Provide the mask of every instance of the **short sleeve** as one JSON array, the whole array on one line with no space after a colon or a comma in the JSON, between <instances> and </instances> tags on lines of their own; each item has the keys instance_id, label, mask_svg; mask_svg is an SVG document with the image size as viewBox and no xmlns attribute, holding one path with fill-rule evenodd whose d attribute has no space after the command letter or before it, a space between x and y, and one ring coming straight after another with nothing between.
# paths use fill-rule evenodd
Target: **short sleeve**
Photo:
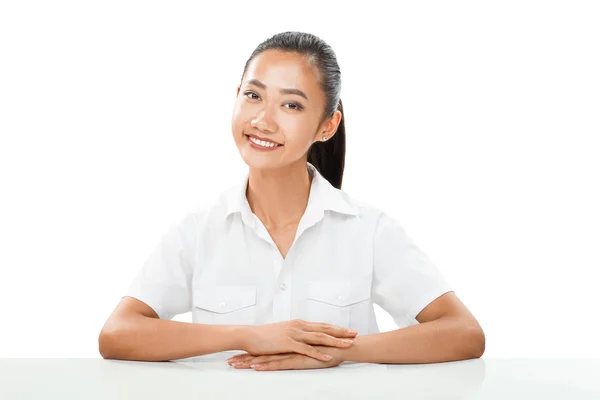
<instances>
[{"instance_id":1,"label":"short sleeve","mask_svg":"<svg viewBox=\"0 0 600 400\"><path fill-rule=\"evenodd\" d=\"M133 297L144 302L156 312L160 319L170 320L177 315L191 311L191 283L193 272L193 265L195 229L195 222L193 214L189 214L170 226L170 228L161 238L158 244L142 266L125 292L125 296Z\"/></svg>"},{"instance_id":2,"label":"short sleeve","mask_svg":"<svg viewBox=\"0 0 600 400\"><path fill-rule=\"evenodd\" d=\"M412 238L408 236L399 222L388 215L382 212L379 217L374 236L374 263L372 297L373 301L390 314L399 327L403 327L417 324L416 317L426 306L438 297L452 290L445 278L432 262L416 245Z\"/></svg>"}]
</instances>

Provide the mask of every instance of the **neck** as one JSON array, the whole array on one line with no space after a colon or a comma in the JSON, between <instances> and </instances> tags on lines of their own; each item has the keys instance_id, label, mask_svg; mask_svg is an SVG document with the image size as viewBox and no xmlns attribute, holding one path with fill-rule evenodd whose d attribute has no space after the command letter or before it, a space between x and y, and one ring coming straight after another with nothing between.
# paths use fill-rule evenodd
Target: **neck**
<instances>
[{"instance_id":1,"label":"neck","mask_svg":"<svg viewBox=\"0 0 600 400\"><path fill-rule=\"evenodd\" d=\"M301 161L285 167L272 169L250 168L248 178L248 185L246 193L249 205L253 213L262 221L266 228L284 229L290 227L296 226L299 222L306 209L311 188L312 178L307 170L306 161Z\"/></svg>"}]
</instances>

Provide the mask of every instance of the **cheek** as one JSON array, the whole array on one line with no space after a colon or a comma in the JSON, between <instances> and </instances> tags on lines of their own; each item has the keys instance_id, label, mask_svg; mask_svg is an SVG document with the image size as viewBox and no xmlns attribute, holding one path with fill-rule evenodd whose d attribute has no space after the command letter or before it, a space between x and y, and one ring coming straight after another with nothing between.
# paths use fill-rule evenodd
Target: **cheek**
<instances>
[{"instance_id":1,"label":"cheek","mask_svg":"<svg viewBox=\"0 0 600 400\"><path fill-rule=\"evenodd\" d=\"M234 125L235 124L238 119L239 121L240 112L239 101L236 101L233 108L232 113L232 125Z\"/></svg>"},{"instance_id":2,"label":"cheek","mask_svg":"<svg viewBox=\"0 0 600 400\"><path fill-rule=\"evenodd\" d=\"M243 104L243 100L238 100L235 104L233 109L232 116L232 126L243 126L247 123L249 125L251 121L255 116L256 110L253 110L253 108L247 104Z\"/></svg>"},{"instance_id":3,"label":"cheek","mask_svg":"<svg viewBox=\"0 0 600 400\"><path fill-rule=\"evenodd\" d=\"M242 132L245 120L243 109L243 107L240 107L238 103L235 104L232 114L231 124L232 132L234 135L239 134Z\"/></svg>"},{"instance_id":4,"label":"cheek","mask_svg":"<svg viewBox=\"0 0 600 400\"><path fill-rule=\"evenodd\" d=\"M314 132L310 127L312 127L311 121L307 120L299 120L291 122L288 128L289 135L287 135L294 144L294 147L301 149L302 151L306 151L313 144Z\"/></svg>"}]
</instances>

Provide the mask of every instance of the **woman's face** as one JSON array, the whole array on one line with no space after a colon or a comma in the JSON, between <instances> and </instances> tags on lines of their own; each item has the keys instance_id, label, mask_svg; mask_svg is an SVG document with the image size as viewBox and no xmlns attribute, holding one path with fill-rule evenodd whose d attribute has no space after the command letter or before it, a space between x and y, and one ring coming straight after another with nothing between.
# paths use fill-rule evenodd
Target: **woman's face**
<instances>
[{"instance_id":1,"label":"woman's face","mask_svg":"<svg viewBox=\"0 0 600 400\"><path fill-rule=\"evenodd\" d=\"M232 132L239 151L245 163L254 168L277 168L287 166L304 158L311 145L316 141L321 140L324 133L329 139L336 130L342 115L338 110L333 116L320 124L326 100L318 82L318 71L308 63L305 57L296 53L268 50L255 57L249 65L241 84L237 89L237 94L232 117ZM248 135L263 138L279 144L277 147L267 148L251 143Z\"/></svg>"}]
</instances>

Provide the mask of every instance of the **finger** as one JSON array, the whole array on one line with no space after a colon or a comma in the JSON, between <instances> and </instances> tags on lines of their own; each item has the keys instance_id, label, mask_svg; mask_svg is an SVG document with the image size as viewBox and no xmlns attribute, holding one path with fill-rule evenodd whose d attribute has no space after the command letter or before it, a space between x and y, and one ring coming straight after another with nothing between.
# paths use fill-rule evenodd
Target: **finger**
<instances>
[{"instance_id":1,"label":"finger","mask_svg":"<svg viewBox=\"0 0 600 400\"><path fill-rule=\"evenodd\" d=\"M229 358L229 360L238 359L246 358L254 356L251 354L245 353L247 354L239 354L235 356Z\"/></svg>"},{"instance_id":2,"label":"finger","mask_svg":"<svg viewBox=\"0 0 600 400\"><path fill-rule=\"evenodd\" d=\"M354 342L350 339L343 339L334 337L329 335L322 332L299 332L296 336L297 340L302 341L305 343L315 345L315 344L333 347L339 347L346 348L351 346Z\"/></svg>"},{"instance_id":3,"label":"finger","mask_svg":"<svg viewBox=\"0 0 600 400\"><path fill-rule=\"evenodd\" d=\"M230 364L230 366L234 367L236 369L243 369L251 367L249 366L253 364L254 364L253 360L249 360L249 362L239 362Z\"/></svg>"},{"instance_id":4,"label":"finger","mask_svg":"<svg viewBox=\"0 0 600 400\"><path fill-rule=\"evenodd\" d=\"M305 369L302 363L299 363L290 356L289 358L278 360L268 362L260 364L252 363L251 368L257 371L263 371L286 370L301 369Z\"/></svg>"},{"instance_id":5,"label":"finger","mask_svg":"<svg viewBox=\"0 0 600 400\"><path fill-rule=\"evenodd\" d=\"M335 326L327 323L321 322L307 322L306 325L306 329L302 329L310 332L322 332L331 336L342 338L354 338L358 333L357 331L353 330L343 327Z\"/></svg>"},{"instance_id":6,"label":"finger","mask_svg":"<svg viewBox=\"0 0 600 400\"><path fill-rule=\"evenodd\" d=\"M246 359L228 362L229 365L232 366L236 367L239 366L245 366L249 365L253 362L254 358L255 357L251 357Z\"/></svg>"},{"instance_id":7,"label":"finger","mask_svg":"<svg viewBox=\"0 0 600 400\"><path fill-rule=\"evenodd\" d=\"M249 363L248 362L244 362L244 363L231 364L233 365L230 365L236 369L248 369L251 367L249 366L254 364L253 362Z\"/></svg>"},{"instance_id":8,"label":"finger","mask_svg":"<svg viewBox=\"0 0 600 400\"><path fill-rule=\"evenodd\" d=\"M277 361L273 361L260 364L253 364L252 363L251 368L258 371L278 370L285 369L293 369L289 364L287 367L283 360L279 360Z\"/></svg>"},{"instance_id":9,"label":"finger","mask_svg":"<svg viewBox=\"0 0 600 400\"><path fill-rule=\"evenodd\" d=\"M274 354L270 354L259 356L255 356L251 354L240 354L235 356L228 359L227 360L228 363L246 362L253 359L260 357L283 357L297 354L293 352L288 352L286 353Z\"/></svg>"},{"instance_id":10,"label":"finger","mask_svg":"<svg viewBox=\"0 0 600 400\"><path fill-rule=\"evenodd\" d=\"M253 364L267 362L282 359L288 358L292 356L297 355L296 353L284 353L280 354L272 355L267 355L259 356L241 361L234 362L233 365L237 367L248 367Z\"/></svg>"},{"instance_id":11,"label":"finger","mask_svg":"<svg viewBox=\"0 0 600 400\"><path fill-rule=\"evenodd\" d=\"M252 358L256 356L254 356L249 354L245 354L243 355L238 355L227 360L229 363L233 362L237 362L247 360Z\"/></svg>"},{"instance_id":12,"label":"finger","mask_svg":"<svg viewBox=\"0 0 600 400\"><path fill-rule=\"evenodd\" d=\"M247 363L252 364L257 364L262 363L279 360L288 358L291 356L296 354L294 353L284 353L286 354L273 355L269 355L259 356L252 360L247 361Z\"/></svg>"},{"instance_id":13,"label":"finger","mask_svg":"<svg viewBox=\"0 0 600 400\"><path fill-rule=\"evenodd\" d=\"M326 354L319 351L315 348L309 345L300 342L296 342L295 350L294 351L299 354L303 354L310 357L320 361L330 361L333 356Z\"/></svg>"}]
</instances>

